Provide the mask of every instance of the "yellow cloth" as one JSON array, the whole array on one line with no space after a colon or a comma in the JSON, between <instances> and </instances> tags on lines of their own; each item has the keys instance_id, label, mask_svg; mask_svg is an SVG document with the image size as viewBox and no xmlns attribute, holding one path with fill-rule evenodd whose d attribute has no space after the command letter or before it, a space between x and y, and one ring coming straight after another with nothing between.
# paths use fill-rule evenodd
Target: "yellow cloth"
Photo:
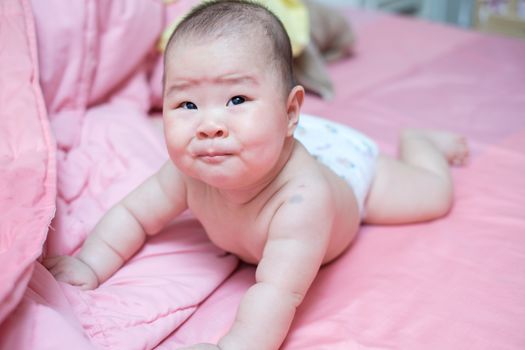
<instances>
[{"instance_id":1,"label":"yellow cloth","mask_svg":"<svg viewBox=\"0 0 525 350\"><path fill-rule=\"evenodd\" d=\"M300 54L308 44L310 39L310 30L308 9L301 0L257 0L257 2L265 6L273 12L282 22L290 38L294 57L300 56ZM165 29L159 41L158 48L163 52L171 35L182 19L182 15Z\"/></svg>"},{"instance_id":2,"label":"yellow cloth","mask_svg":"<svg viewBox=\"0 0 525 350\"><path fill-rule=\"evenodd\" d=\"M282 22L290 38L294 57L297 57L304 49L308 45L310 38L310 30L308 9L301 0L259 0L258 2L264 5L274 13Z\"/></svg>"}]
</instances>

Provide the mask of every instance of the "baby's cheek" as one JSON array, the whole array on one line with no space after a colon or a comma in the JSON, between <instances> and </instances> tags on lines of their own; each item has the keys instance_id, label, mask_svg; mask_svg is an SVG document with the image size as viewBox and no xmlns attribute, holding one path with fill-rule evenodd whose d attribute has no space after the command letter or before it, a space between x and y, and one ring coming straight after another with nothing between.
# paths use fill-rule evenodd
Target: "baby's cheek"
<instances>
[{"instance_id":1,"label":"baby's cheek","mask_svg":"<svg viewBox=\"0 0 525 350\"><path fill-rule=\"evenodd\" d=\"M244 155L244 160L250 168L254 175L259 174L264 174L270 169L274 167L278 161L281 153L281 149L276 147L272 147L266 146L267 147L253 148L249 151L249 153Z\"/></svg>"},{"instance_id":2,"label":"baby's cheek","mask_svg":"<svg viewBox=\"0 0 525 350\"><path fill-rule=\"evenodd\" d=\"M166 131L165 134L165 142L170 158L175 161L183 156L186 151L185 143L181 137L175 132Z\"/></svg>"}]
</instances>

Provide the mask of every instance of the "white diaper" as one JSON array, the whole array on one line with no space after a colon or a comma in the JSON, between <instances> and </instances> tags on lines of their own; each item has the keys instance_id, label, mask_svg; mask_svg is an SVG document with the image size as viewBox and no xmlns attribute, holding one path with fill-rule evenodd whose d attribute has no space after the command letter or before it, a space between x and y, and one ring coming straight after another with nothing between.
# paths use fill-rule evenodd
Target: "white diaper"
<instances>
[{"instance_id":1,"label":"white diaper","mask_svg":"<svg viewBox=\"0 0 525 350\"><path fill-rule=\"evenodd\" d=\"M347 126L313 116L302 114L297 128L294 135L316 159L328 167L349 184L355 193L362 218L364 217L364 205L375 174L377 158L379 153L377 145L369 138L363 134Z\"/></svg>"}]
</instances>

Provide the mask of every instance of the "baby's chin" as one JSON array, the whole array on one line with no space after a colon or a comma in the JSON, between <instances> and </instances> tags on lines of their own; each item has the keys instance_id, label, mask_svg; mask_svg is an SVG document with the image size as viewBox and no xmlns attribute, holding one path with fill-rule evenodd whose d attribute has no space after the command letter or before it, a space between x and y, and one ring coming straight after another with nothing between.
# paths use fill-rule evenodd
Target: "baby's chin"
<instances>
[{"instance_id":1,"label":"baby's chin","mask_svg":"<svg viewBox=\"0 0 525 350\"><path fill-rule=\"evenodd\" d=\"M236 188L242 180L242 176L232 174L225 171L221 171L221 169L208 169L204 170L194 169L200 167L195 167L183 169L179 168L185 175L206 185L220 189L228 190Z\"/></svg>"},{"instance_id":2,"label":"baby's chin","mask_svg":"<svg viewBox=\"0 0 525 350\"><path fill-rule=\"evenodd\" d=\"M193 178L203 183L204 184L222 192L240 193L245 192L252 192L258 188L258 182L246 175L223 175L219 174L207 175L199 174Z\"/></svg>"},{"instance_id":3,"label":"baby's chin","mask_svg":"<svg viewBox=\"0 0 525 350\"><path fill-rule=\"evenodd\" d=\"M265 176L256 174L267 174L269 170L258 167L250 167L245 164L234 156L230 159L216 163L201 160L193 159L180 160L176 165L181 172L187 176L208 186L214 187L219 190L230 191L249 191L259 187L264 180Z\"/></svg>"},{"instance_id":4,"label":"baby's chin","mask_svg":"<svg viewBox=\"0 0 525 350\"><path fill-rule=\"evenodd\" d=\"M211 175L213 176L204 176L200 175L197 179L209 186L213 187L219 190L230 191L234 191L241 190L244 188L249 187L249 184L244 183L243 178L236 176L235 177L231 176Z\"/></svg>"}]
</instances>

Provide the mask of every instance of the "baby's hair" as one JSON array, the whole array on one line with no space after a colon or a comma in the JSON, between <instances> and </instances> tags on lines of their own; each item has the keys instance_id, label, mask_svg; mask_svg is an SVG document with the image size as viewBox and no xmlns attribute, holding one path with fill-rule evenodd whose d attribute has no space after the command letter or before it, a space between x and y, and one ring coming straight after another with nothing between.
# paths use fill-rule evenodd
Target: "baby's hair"
<instances>
[{"instance_id":1,"label":"baby's hair","mask_svg":"<svg viewBox=\"0 0 525 350\"><path fill-rule=\"evenodd\" d=\"M209 38L232 35L247 35L260 34L266 42L263 44L269 46L268 54L269 58L276 68L280 71L283 85L287 95L294 85L292 59L292 50L289 37L281 21L269 10L256 2L239 0L217 0L215 1L207 1L195 7L180 22L168 41L165 52L164 61L168 60L168 53L173 43L181 39L209 37ZM251 40L258 40L252 36Z\"/></svg>"}]
</instances>

